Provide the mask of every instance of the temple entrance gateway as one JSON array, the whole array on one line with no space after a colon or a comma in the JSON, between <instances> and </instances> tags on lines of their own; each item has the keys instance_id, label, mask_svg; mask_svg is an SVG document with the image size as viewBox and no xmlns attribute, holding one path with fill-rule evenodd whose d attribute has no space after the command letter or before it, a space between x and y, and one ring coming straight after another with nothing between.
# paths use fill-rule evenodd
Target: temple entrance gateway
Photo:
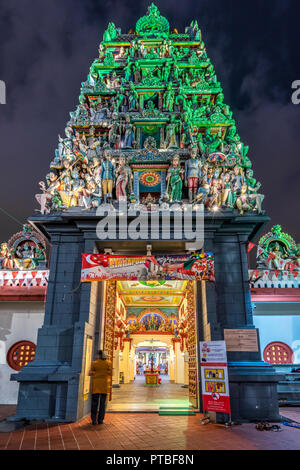
<instances>
[{"instance_id":1,"label":"temple entrance gateway","mask_svg":"<svg viewBox=\"0 0 300 470\"><path fill-rule=\"evenodd\" d=\"M198 407L198 391L197 322L196 281L126 281L105 281L106 300L103 312L101 342L101 346L113 363L113 373L111 391L111 400L107 410L118 411L158 411L160 407L185 408Z\"/></svg>"},{"instance_id":2,"label":"temple entrance gateway","mask_svg":"<svg viewBox=\"0 0 300 470\"><path fill-rule=\"evenodd\" d=\"M236 329L252 336L260 332L254 327L249 283L247 247L270 220L262 211L261 185L254 176L247 146L239 135L230 107L226 104L221 85L205 47L197 20L180 33L171 30L168 20L162 16L155 5L151 5L146 15L138 20L132 34L124 34L111 22L104 33L99 52L80 91L79 102L65 128L65 138L60 138L54 155L49 157L50 171L36 196L41 211L30 218L30 223L52 244L44 325L39 329L35 360L10 377L20 383L17 413L13 419L42 419L46 421L75 421L90 413L90 400L88 370L95 351L101 344L115 367L114 385L127 386L134 379L136 355L145 355L149 338L158 339L165 350L170 375L172 349L181 365L177 369L179 375L186 370L183 353L188 352L188 398L194 407L198 407L199 375L197 368L197 342L222 340ZM147 244L152 244L152 253L188 255L194 250L199 256L210 253L214 261L215 282L187 282L183 290L186 294L185 327L175 335L175 322L180 329L181 312L165 311L171 302L159 300L165 287L140 294L138 288L147 291L149 286L127 286L115 281L99 282L92 279L82 282L81 269L83 257L102 256L107 248L116 253L146 253ZM234 345L227 352L232 420L278 420L277 383L281 378L270 364L262 362L258 340L254 345ZM151 274L164 274L163 279L179 279L162 269ZM105 231L108 212L112 222L111 231ZM203 232L197 224L199 213L203 216ZM216 412L215 421L224 422L224 415ZM275 260L281 258L278 248L274 247ZM134 318L144 332L135 331ZM154 349L152 361L158 360L158 351ZM119 384L122 371L125 384ZM172 308L182 308L178 301Z\"/></svg>"}]
</instances>

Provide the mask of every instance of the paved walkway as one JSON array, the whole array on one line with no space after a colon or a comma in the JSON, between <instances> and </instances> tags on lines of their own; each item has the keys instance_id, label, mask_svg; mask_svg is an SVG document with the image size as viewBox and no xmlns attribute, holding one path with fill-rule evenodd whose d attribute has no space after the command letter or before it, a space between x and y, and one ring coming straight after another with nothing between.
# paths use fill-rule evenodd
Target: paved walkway
<instances>
[{"instance_id":1,"label":"paved walkway","mask_svg":"<svg viewBox=\"0 0 300 470\"><path fill-rule=\"evenodd\" d=\"M161 416L157 414L141 413L108 413L105 418L105 424L97 426L91 426L88 416L79 422L70 424L50 424L42 423L26 427L9 433L0 433L0 450L92 450L96 449L117 450L255 450L300 450L300 429L292 428L281 425L283 432L257 431L254 424L245 424L227 429L220 425L201 425L201 415L191 416ZM287 412L300 418L300 412L292 408L281 409L281 415L287 416Z\"/></svg>"}]
</instances>

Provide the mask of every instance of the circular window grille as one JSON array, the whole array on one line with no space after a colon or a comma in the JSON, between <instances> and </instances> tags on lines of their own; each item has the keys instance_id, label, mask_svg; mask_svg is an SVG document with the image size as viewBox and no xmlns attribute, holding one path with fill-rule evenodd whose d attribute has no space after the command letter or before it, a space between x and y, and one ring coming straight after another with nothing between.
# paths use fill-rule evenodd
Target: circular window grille
<instances>
[{"instance_id":1,"label":"circular window grille","mask_svg":"<svg viewBox=\"0 0 300 470\"><path fill-rule=\"evenodd\" d=\"M264 361L273 364L293 364L293 352L291 348L287 344L280 342L272 342L266 346L263 353Z\"/></svg>"},{"instance_id":2,"label":"circular window grille","mask_svg":"<svg viewBox=\"0 0 300 470\"><path fill-rule=\"evenodd\" d=\"M34 361L35 357L36 345L29 341L24 340L16 343L9 348L7 355L7 362L10 367L15 370L19 371L26 365L30 362Z\"/></svg>"}]
</instances>

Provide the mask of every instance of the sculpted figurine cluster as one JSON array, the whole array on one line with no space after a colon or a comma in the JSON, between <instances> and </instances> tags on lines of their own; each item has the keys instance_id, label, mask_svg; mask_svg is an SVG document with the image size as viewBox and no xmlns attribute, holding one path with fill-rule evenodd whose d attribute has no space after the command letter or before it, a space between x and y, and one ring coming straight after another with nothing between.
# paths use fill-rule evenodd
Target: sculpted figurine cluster
<instances>
[{"instance_id":1,"label":"sculpted figurine cluster","mask_svg":"<svg viewBox=\"0 0 300 470\"><path fill-rule=\"evenodd\" d=\"M198 24L194 20L182 35L176 30L171 31L167 19L161 16L156 6L152 4L145 16L139 19L134 30L125 35L113 23L109 24L99 48L99 56L92 64L86 81L82 83L78 107L71 114L65 130L65 138L59 137L58 147L45 182L40 182L41 194L36 195L42 213L79 207L83 210L91 210L103 204L126 200L130 203L156 202L166 207L173 202L187 202L194 205L203 204L207 210L227 208L236 209L241 213L253 210L260 212L264 196L258 193L260 186L253 177L252 164L247 154L249 149L241 141L229 106L225 104L223 92L206 50Z\"/></svg>"},{"instance_id":2,"label":"sculpted figurine cluster","mask_svg":"<svg viewBox=\"0 0 300 470\"><path fill-rule=\"evenodd\" d=\"M5 270L29 270L44 269L46 265L46 243L43 237L36 232L32 231L30 225L24 224L22 233L21 231L13 235L8 242L1 243L0 248L0 269Z\"/></svg>"}]
</instances>

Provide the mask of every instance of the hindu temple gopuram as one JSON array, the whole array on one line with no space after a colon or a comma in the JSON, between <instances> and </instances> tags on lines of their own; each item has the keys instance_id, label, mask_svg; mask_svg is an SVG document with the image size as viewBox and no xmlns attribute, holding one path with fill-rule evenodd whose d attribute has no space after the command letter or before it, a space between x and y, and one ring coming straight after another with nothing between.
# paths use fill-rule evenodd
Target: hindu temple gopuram
<instances>
[{"instance_id":1,"label":"hindu temple gopuram","mask_svg":"<svg viewBox=\"0 0 300 470\"><path fill-rule=\"evenodd\" d=\"M113 364L112 407L126 384L132 384L131 396L135 397L134 385L143 371L160 366L171 382L182 385L181 389L192 408L202 411L199 362L199 341L215 341L234 338L236 333L242 334L244 341L227 343L228 370L232 421L279 420L277 385L280 378L271 362L262 360L258 329L254 325L248 266L248 246L262 231L269 220L262 208L264 196L252 168L251 152L238 133L238 126L226 101L212 62L207 52L197 21L192 21L182 33L173 28L153 3L128 33L110 23L104 33L97 54L81 87L79 97L54 152L49 149L49 172L37 186L38 208L29 220L34 229L51 247L47 293L43 323L38 330L35 358L11 378L19 383L18 407L14 420L76 421L89 413L91 400L89 366L96 351L102 348ZM270 245L274 267L284 248ZM210 419L224 423L224 414L215 412ZM119 278L107 276L108 270L119 273ZM35 257L42 261L43 245ZM251 283L258 283L259 276L254 272Z\"/></svg>"}]
</instances>

